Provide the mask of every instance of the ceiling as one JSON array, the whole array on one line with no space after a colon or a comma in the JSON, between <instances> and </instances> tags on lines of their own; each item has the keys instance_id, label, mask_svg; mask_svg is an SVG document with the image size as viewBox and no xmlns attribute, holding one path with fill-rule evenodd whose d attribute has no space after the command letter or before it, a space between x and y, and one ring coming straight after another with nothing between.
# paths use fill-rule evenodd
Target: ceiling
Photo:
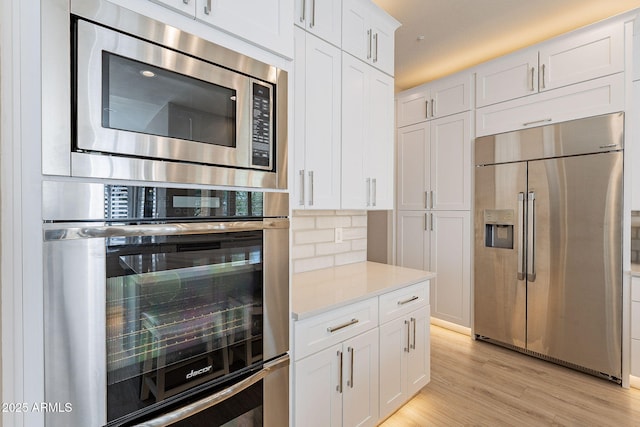
<instances>
[{"instance_id":1,"label":"ceiling","mask_svg":"<svg viewBox=\"0 0 640 427\"><path fill-rule=\"evenodd\" d=\"M467 68L580 27L635 8L640 8L640 0L417 0L372 0L403 24L396 32L395 47L395 78L397 90L404 90Z\"/></svg>"}]
</instances>

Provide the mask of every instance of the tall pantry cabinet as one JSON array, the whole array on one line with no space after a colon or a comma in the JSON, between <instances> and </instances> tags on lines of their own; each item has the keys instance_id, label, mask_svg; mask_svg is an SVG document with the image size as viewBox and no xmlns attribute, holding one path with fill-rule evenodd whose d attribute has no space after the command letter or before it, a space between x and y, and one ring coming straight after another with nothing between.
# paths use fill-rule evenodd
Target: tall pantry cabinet
<instances>
[{"instance_id":1,"label":"tall pantry cabinet","mask_svg":"<svg viewBox=\"0 0 640 427\"><path fill-rule=\"evenodd\" d=\"M471 239L471 141L472 118L470 110L470 90L472 75L468 71L397 94L397 170L396 263L401 266L432 271L437 274L431 285L432 317L464 327L470 327Z\"/></svg>"}]
</instances>

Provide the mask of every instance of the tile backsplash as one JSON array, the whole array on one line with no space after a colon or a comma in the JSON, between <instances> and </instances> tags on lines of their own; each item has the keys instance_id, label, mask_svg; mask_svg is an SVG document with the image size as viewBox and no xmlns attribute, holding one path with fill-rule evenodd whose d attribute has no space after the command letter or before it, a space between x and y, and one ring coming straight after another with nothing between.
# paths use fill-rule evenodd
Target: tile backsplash
<instances>
[{"instance_id":1,"label":"tile backsplash","mask_svg":"<svg viewBox=\"0 0 640 427\"><path fill-rule=\"evenodd\" d=\"M631 263L640 264L640 211L632 211L631 216Z\"/></svg>"},{"instance_id":2,"label":"tile backsplash","mask_svg":"<svg viewBox=\"0 0 640 427\"><path fill-rule=\"evenodd\" d=\"M293 273L297 273L353 263L367 261L367 212L358 210L353 211L341 210L300 210L292 213L291 228L293 237L291 258L293 266ZM336 243L336 228L342 228L342 243Z\"/></svg>"}]
</instances>

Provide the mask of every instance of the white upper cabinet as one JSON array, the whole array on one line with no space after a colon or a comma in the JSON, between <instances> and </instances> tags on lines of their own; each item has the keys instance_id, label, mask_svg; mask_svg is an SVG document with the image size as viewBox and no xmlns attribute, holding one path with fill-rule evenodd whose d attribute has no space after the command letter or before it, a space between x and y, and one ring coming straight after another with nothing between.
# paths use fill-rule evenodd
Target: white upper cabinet
<instances>
[{"instance_id":1,"label":"white upper cabinet","mask_svg":"<svg viewBox=\"0 0 640 427\"><path fill-rule=\"evenodd\" d=\"M196 11L196 0L150 0L156 3L166 6L190 17L195 17Z\"/></svg>"},{"instance_id":2,"label":"white upper cabinet","mask_svg":"<svg viewBox=\"0 0 640 427\"><path fill-rule=\"evenodd\" d=\"M341 53L339 49L296 27L295 34L294 103L294 141L293 145L294 155L292 206L295 209L340 209L340 169L341 108Z\"/></svg>"},{"instance_id":3,"label":"white upper cabinet","mask_svg":"<svg viewBox=\"0 0 640 427\"><path fill-rule=\"evenodd\" d=\"M342 100L343 110L342 133L342 209L393 209L393 166L393 139L394 135L393 120L393 79L388 76L347 54L343 54L343 89Z\"/></svg>"},{"instance_id":4,"label":"white upper cabinet","mask_svg":"<svg viewBox=\"0 0 640 427\"><path fill-rule=\"evenodd\" d=\"M470 113L466 112L398 129L397 139L398 161L398 210L422 210L426 209L447 210L469 210L471 197L470 175L472 166L471 159Z\"/></svg>"},{"instance_id":5,"label":"white upper cabinet","mask_svg":"<svg viewBox=\"0 0 640 427\"><path fill-rule=\"evenodd\" d=\"M162 4L205 23L285 57L289 58L293 57L293 28L290 22L294 12L293 2L289 0L247 0L239 2L235 0L151 0L157 3Z\"/></svg>"},{"instance_id":6,"label":"white upper cabinet","mask_svg":"<svg viewBox=\"0 0 640 427\"><path fill-rule=\"evenodd\" d=\"M295 4L294 23L315 35L332 44L339 47L341 46L342 30L342 0L295 0Z\"/></svg>"},{"instance_id":7,"label":"white upper cabinet","mask_svg":"<svg viewBox=\"0 0 640 427\"><path fill-rule=\"evenodd\" d=\"M399 94L397 105L397 126L401 127L470 110L470 97L471 73L465 72L414 88Z\"/></svg>"},{"instance_id":8,"label":"white upper cabinet","mask_svg":"<svg viewBox=\"0 0 640 427\"><path fill-rule=\"evenodd\" d=\"M394 75L394 38L395 30L401 25L396 20L387 14L369 0L343 0L342 35L342 46L343 50L368 63L390 75Z\"/></svg>"},{"instance_id":9,"label":"white upper cabinet","mask_svg":"<svg viewBox=\"0 0 640 427\"><path fill-rule=\"evenodd\" d=\"M535 47L489 62L478 67L476 73L476 106L481 107L544 91L558 88L620 72L624 70L624 27L622 22L613 22L608 24L592 26L555 39Z\"/></svg>"}]
</instances>

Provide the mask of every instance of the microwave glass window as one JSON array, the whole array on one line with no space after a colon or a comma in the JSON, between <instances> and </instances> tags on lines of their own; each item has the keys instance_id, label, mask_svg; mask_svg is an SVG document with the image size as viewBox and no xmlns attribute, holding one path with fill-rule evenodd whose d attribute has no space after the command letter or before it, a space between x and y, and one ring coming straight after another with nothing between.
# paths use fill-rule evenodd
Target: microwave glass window
<instances>
[{"instance_id":1,"label":"microwave glass window","mask_svg":"<svg viewBox=\"0 0 640 427\"><path fill-rule=\"evenodd\" d=\"M231 89L103 51L102 96L102 127L200 142L227 147L235 147L236 135L236 91Z\"/></svg>"},{"instance_id":2,"label":"microwave glass window","mask_svg":"<svg viewBox=\"0 0 640 427\"><path fill-rule=\"evenodd\" d=\"M123 415L161 401L196 385L213 381L221 381L234 372L243 372L262 361L262 315L263 269L262 232L238 232L233 234L153 237L134 237L123 239L107 239L107 327L106 334L108 419L113 420Z\"/></svg>"}]
</instances>

